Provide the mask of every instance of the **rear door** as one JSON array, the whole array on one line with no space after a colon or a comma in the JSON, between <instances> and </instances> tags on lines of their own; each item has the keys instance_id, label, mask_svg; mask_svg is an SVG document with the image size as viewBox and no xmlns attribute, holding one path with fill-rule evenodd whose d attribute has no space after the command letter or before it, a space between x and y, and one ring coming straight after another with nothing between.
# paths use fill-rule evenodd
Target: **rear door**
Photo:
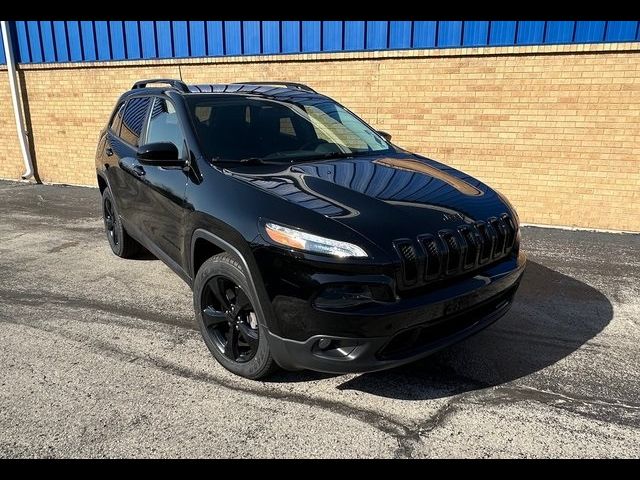
<instances>
[{"instance_id":1,"label":"rear door","mask_svg":"<svg viewBox=\"0 0 640 480\"><path fill-rule=\"evenodd\" d=\"M126 228L137 237L133 231L139 220L137 216L139 212L137 206L140 194L140 178L143 172L135 165L139 163L136 158L137 150L140 144L140 138L150 102L150 97L135 97L128 100L117 113L108 134L105 146L107 158L110 158L107 176L115 198L119 214Z\"/></svg>"}]
</instances>

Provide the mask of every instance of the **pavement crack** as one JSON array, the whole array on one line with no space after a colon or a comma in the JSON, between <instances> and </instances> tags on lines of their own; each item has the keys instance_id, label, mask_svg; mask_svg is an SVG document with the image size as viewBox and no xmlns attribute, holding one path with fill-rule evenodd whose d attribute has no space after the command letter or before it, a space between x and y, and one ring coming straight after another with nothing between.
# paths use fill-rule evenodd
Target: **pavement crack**
<instances>
[{"instance_id":1,"label":"pavement crack","mask_svg":"<svg viewBox=\"0 0 640 480\"><path fill-rule=\"evenodd\" d=\"M457 409L455 405L454 406L454 401L450 401L437 410L435 414L427 420L421 423L419 428L420 434L427 434L440 427L444 425L449 418L455 413Z\"/></svg>"},{"instance_id":2,"label":"pavement crack","mask_svg":"<svg viewBox=\"0 0 640 480\"><path fill-rule=\"evenodd\" d=\"M122 362L133 363L139 366L153 368L169 374L192 380L201 382L258 397L284 401L323 410L359 421L392 437L399 443L395 454L396 458L412 458L415 443L421 442L418 429L413 425L408 425L394 418L372 410L355 407L339 401L311 397L291 392L284 392L266 388L255 388L238 384L232 381L219 378L203 371L196 371L150 354L141 355L129 352L115 345L41 323L5 319L7 323L15 324L58 335L66 339L94 348L104 355ZM264 386L264 382L255 382Z\"/></svg>"},{"instance_id":3,"label":"pavement crack","mask_svg":"<svg viewBox=\"0 0 640 480\"><path fill-rule=\"evenodd\" d=\"M555 408L559 408L581 416L598 420L617 423L623 426L640 426L640 404L633 402L626 402L606 400L596 397L564 392L559 392L527 386L503 386L493 389L491 397L482 399L482 405L500 405L522 401L534 401Z\"/></svg>"},{"instance_id":4,"label":"pavement crack","mask_svg":"<svg viewBox=\"0 0 640 480\"><path fill-rule=\"evenodd\" d=\"M189 323L181 316L172 316L162 312L154 311L144 308L139 308L128 305L106 302L97 299L72 297L49 292L43 292L38 294L21 291L6 289L0 289L0 299L10 299L11 303L17 303L30 306L37 305L49 307L52 304L57 304L72 308L87 309L93 311L100 311L111 315L115 315L164 324L184 328L191 330L197 330L194 322Z\"/></svg>"}]
</instances>

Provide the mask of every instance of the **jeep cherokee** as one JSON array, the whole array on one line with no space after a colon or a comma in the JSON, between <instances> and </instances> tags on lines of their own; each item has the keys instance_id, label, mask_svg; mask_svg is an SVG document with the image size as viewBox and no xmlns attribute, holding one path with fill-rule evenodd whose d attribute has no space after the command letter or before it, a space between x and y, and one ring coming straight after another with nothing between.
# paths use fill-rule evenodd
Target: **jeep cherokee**
<instances>
[{"instance_id":1,"label":"jeep cherokee","mask_svg":"<svg viewBox=\"0 0 640 480\"><path fill-rule=\"evenodd\" d=\"M98 142L96 165L106 232L112 252L127 259L144 247L164 262L192 287L196 318L206 345L219 363L236 374L255 379L266 376L278 366L292 370L304 368L333 373L376 371L414 361L477 332L507 313L525 268L517 214L504 196L469 175L391 144L389 134L374 130L347 108L303 84L284 82L254 82L189 86L178 80L157 79L138 82L120 98Z\"/></svg>"}]
</instances>

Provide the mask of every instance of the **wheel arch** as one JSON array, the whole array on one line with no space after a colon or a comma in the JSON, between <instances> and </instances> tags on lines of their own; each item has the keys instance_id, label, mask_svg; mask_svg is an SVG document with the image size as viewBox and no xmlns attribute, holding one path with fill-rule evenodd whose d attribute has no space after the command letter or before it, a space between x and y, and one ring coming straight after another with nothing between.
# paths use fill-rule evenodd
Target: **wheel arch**
<instances>
[{"instance_id":1,"label":"wheel arch","mask_svg":"<svg viewBox=\"0 0 640 480\"><path fill-rule=\"evenodd\" d=\"M101 195L105 192L104 191L108 188L108 183L105 177L99 173L97 175L97 181L99 190Z\"/></svg>"},{"instance_id":2,"label":"wheel arch","mask_svg":"<svg viewBox=\"0 0 640 480\"><path fill-rule=\"evenodd\" d=\"M267 321L269 309L264 302L268 300L261 283L257 269L250 266L253 262L235 246L226 240L218 236L203 228L199 228L194 231L191 239L190 258L190 264L189 269L195 287L195 280L199 267L209 258L214 255L221 253L227 253L235 257L242 267L248 281L250 292L257 301L256 307L259 311L259 318L268 329L269 326ZM206 255L211 252L213 255Z\"/></svg>"}]
</instances>

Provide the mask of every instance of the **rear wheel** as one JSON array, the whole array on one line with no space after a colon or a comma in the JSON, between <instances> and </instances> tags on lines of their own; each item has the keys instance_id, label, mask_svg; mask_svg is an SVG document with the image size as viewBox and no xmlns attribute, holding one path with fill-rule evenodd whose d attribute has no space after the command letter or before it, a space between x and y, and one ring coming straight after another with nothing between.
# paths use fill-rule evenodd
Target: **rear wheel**
<instances>
[{"instance_id":1,"label":"rear wheel","mask_svg":"<svg viewBox=\"0 0 640 480\"><path fill-rule=\"evenodd\" d=\"M263 378L278 368L272 358L261 321L254 306L258 302L250 293L248 280L241 266L230 254L222 253L207 260L198 271L194 284L194 304L196 315L205 343L218 362L228 370L238 375L253 379Z\"/></svg>"},{"instance_id":2,"label":"rear wheel","mask_svg":"<svg viewBox=\"0 0 640 480\"><path fill-rule=\"evenodd\" d=\"M103 219L105 225L105 229L110 246L114 254L123 258L132 258L140 251L141 247L138 242L128 235L121 222L119 215L117 211L115 202L109 188L106 188L103 193L102 200Z\"/></svg>"}]
</instances>

